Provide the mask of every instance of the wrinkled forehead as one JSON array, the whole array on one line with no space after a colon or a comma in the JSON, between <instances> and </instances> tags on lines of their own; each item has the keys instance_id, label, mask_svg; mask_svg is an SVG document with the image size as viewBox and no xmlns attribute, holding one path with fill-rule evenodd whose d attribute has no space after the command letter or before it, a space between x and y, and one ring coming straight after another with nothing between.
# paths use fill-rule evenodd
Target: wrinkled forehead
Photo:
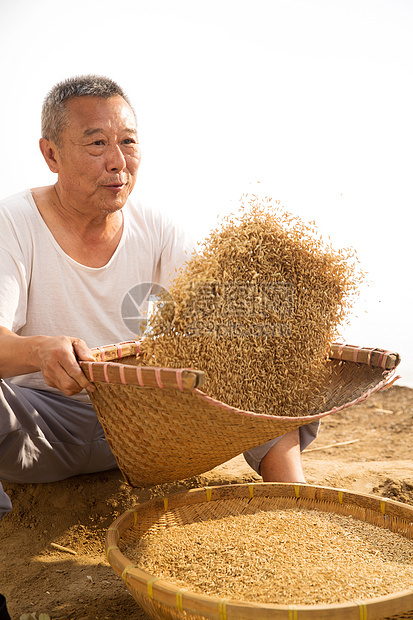
<instances>
[{"instance_id":1,"label":"wrinkled forehead","mask_svg":"<svg viewBox=\"0 0 413 620\"><path fill-rule=\"evenodd\" d=\"M110 129L118 131L126 131L137 134L137 127L135 113L129 104L119 95L107 98L87 96L73 97L66 102L66 130L87 135L92 135L100 130L104 131Z\"/></svg>"}]
</instances>

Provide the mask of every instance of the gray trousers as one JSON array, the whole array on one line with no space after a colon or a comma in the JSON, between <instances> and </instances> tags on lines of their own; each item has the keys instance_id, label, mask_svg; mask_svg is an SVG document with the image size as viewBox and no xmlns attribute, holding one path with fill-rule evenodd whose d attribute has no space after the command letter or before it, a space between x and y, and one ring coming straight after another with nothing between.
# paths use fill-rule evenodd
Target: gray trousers
<instances>
[{"instance_id":1,"label":"gray trousers","mask_svg":"<svg viewBox=\"0 0 413 620\"><path fill-rule=\"evenodd\" d=\"M101 426L91 404L80 402L60 394L17 386L5 380L0 380L0 480L21 483L41 483L57 481L80 474L94 473L117 468L117 463L107 443ZM269 450L280 438L276 438L243 454L245 459L252 468L259 473L261 460ZM319 421L314 422L300 428L301 451L317 436ZM11 509L11 503L0 482L0 518Z\"/></svg>"},{"instance_id":2,"label":"gray trousers","mask_svg":"<svg viewBox=\"0 0 413 620\"><path fill-rule=\"evenodd\" d=\"M109 470L117 467L117 463L107 443L101 426L91 404L79 402L66 396L45 391L30 389L14 385L6 380L0 380L0 480L12 482L37 483L58 481L76 475ZM0 518L11 509L11 502L0 484Z\"/></svg>"},{"instance_id":3,"label":"gray trousers","mask_svg":"<svg viewBox=\"0 0 413 620\"><path fill-rule=\"evenodd\" d=\"M244 457L248 464L260 475L260 468L261 462L264 457L271 448L274 445L282 438L280 436L271 440L244 453ZM317 436L320 425L320 420L314 420L314 421L304 426L299 427L300 446L300 450L303 451Z\"/></svg>"}]
</instances>

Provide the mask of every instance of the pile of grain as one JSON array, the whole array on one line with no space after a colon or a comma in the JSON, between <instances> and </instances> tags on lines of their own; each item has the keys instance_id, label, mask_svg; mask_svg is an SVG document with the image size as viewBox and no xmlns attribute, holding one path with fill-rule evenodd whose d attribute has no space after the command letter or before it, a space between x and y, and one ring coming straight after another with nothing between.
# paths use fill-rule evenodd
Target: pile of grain
<instances>
[{"instance_id":1,"label":"pile of grain","mask_svg":"<svg viewBox=\"0 0 413 620\"><path fill-rule=\"evenodd\" d=\"M258 603L293 604L331 604L382 596L410 588L413 581L413 542L393 532L347 516L304 509L293 508L232 516L169 528L145 535L136 547L131 545L122 552L142 569L177 585L201 594Z\"/></svg>"},{"instance_id":2,"label":"pile of grain","mask_svg":"<svg viewBox=\"0 0 413 620\"><path fill-rule=\"evenodd\" d=\"M206 239L199 253L192 258L173 283L168 295L161 300L151 318L149 332L141 348L141 363L166 367L192 367L206 372L205 392L214 398L240 409L269 414L290 416L303 415L315 406L321 385L326 382L326 351L337 335L337 329L347 315L361 278L350 250L334 251L330 245L324 243L314 227L272 205L270 200L254 199L243 205L238 216L230 216Z\"/></svg>"}]
</instances>

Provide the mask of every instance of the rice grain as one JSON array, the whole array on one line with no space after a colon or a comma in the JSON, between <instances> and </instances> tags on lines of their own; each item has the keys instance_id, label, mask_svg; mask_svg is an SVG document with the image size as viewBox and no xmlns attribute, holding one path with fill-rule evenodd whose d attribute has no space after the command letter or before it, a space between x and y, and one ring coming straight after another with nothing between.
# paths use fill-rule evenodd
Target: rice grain
<instances>
[{"instance_id":1,"label":"rice grain","mask_svg":"<svg viewBox=\"0 0 413 620\"><path fill-rule=\"evenodd\" d=\"M330 604L376 597L407 589L413 585L413 542L394 532L348 516L307 509L291 508L242 514L150 531L135 545L130 545L122 551L140 568L176 585L204 595L261 603L290 604Z\"/></svg>"},{"instance_id":2,"label":"rice grain","mask_svg":"<svg viewBox=\"0 0 413 620\"><path fill-rule=\"evenodd\" d=\"M243 206L239 215L228 217L205 241L200 252L192 257L176 278L168 294L160 300L150 320L148 332L141 346L141 363L164 367L190 367L205 371L206 377L204 390L208 395L234 407L259 413L288 416L304 415L317 404L321 384L325 383L327 375L326 353L351 309L362 275L356 268L354 252L350 250L336 251L318 235L314 224L308 224L266 201L255 198Z\"/></svg>"}]
</instances>

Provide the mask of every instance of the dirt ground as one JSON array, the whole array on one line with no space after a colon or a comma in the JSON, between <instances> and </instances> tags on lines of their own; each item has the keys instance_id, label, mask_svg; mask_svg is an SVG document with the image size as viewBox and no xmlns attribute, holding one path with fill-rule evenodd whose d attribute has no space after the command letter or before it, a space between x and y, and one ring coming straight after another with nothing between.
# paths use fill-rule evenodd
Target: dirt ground
<instances>
[{"instance_id":1,"label":"dirt ground","mask_svg":"<svg viewBox=\"0 0 413 620\"><path fill-rule=\"evenodd\" d=\"M40 614L48 614L52 620L90 620L95 619L144 620L148 618L127 591L121 579L113 572L104 555L104 542L106 530L117 516L137 503L157 495L197 486L216 485L260 480L240 456L201 476L181 482L144 489L133 489L126 485L118 471L101 474L75 477L62 482L39 485L4 484L13 501L13 511L0 522L0 591L5 595L12 620L39 618ZM413 504L413 466L412 455L413 389L395 386L372 396L363 403L328 417L323 421L319 437L302 456L308 483L330 486L370 493ZM57 550L50 543L57 543L75 551L76 555ZM326 446L351 441L344 445Z\"/></svg>"}]
</instances>

